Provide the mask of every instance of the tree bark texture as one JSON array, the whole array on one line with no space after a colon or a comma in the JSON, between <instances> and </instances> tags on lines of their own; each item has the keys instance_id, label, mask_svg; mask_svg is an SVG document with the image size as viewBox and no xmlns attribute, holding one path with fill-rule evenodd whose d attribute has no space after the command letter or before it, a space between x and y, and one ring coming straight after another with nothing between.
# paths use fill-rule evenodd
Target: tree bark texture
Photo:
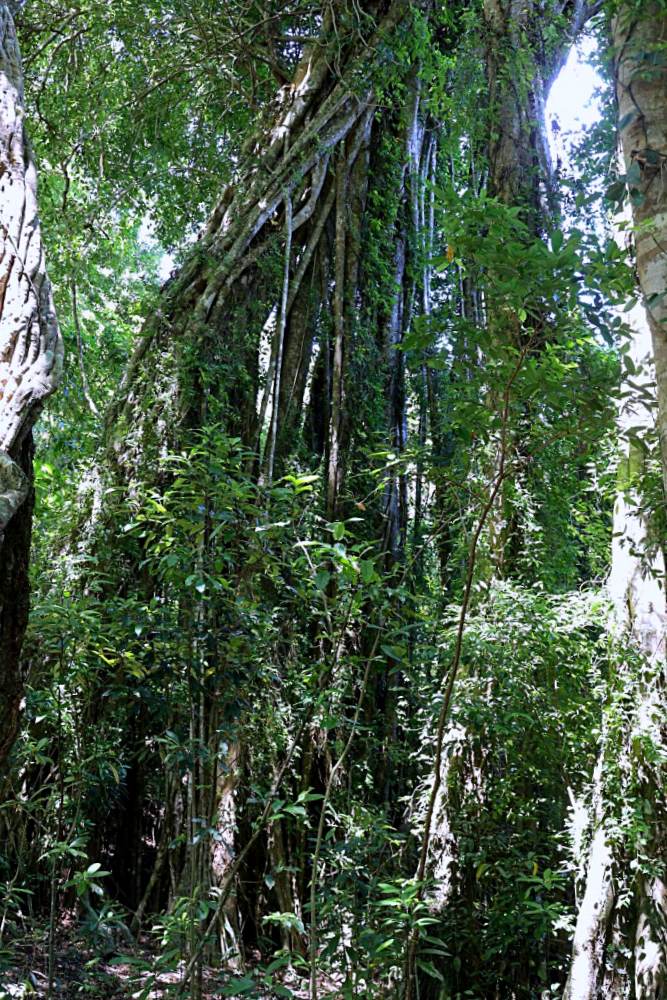
<instances>
[{"instance_id":1,"label":"tree bark texture","mask_svg":"<svg viewBox=\"0 0 667 1000\"><path fill-rule=\"evenodd\" d=\"M594 776L589 821L591 837L585 864L584 893L578 910L565 1000L592 1000L631 996L638 1000L659 1000L667 986L667 893L665 881L667 814L664 762L667 745L664 662L666 626L663 550L642 507L642 476L644 472L646 441L654 434L654 409L644 401L654 390L648 315L639 305L628 316L634 334L630 352L633 376L629 381L617 421L624 450L621 457L618 494L614 510L612 560L608 589L614 608L614 636L620 661L614 668L631 706L631 718L615 736L604 718L600 753ZM651 803L650 829L640 848L644 857L638 864L637 849L613 834L614 823L630 799L636 796ZM612 767L620 777L610 785L620 784L613 798L607 776ZM630 659L643 659L640 677L629 667ZM632 899L632 907L622 905L622 896ZM648 864L651 874L641 874Z\"/></svg>"},{"instance_id":2,"label":"tree bark texture","mask_svg":"<svg viewBox=\"0 0 667 1000\"><path fill-rule=\"evenodd\" d=\"M539 232L556 209L551 157L546 126L545 109L550 88L563 64L573 40L594 10L596 4L575 0L567 0L544 7L530 0L484 0L483 15L486 28L485 57L489 99L488 190L505 204L523 206L531 218L525 220Z\"/></svg>"},{"instance_id":3,"label":"tree bark texture","mask_svg":"<svg viewBox=\"0 0 667 1000\"><path fill-rule=\"evenodd\" d=\"M25 128L22 65L12 14L17 5L0 4L0 230L2 245L0 260L0 765L11 747L15 733L22 687L19 672L19 654L27 621L28 601L28 568L33 499L31 430L46 397L56 388L62 367L63 349L55 313L50 282L47 277L37 209L36 170Z\"/></svg>"},{"instance_id":4,"label":"tree bark texture","mask_svg":"<svg viewBox=\"0 0 667 1000\"><path fill-rule=\"evenodd\" d=\"M644 298L652 339L658 397L659 430L665 486L667 490L667 125L667 68L665 56L667 41L667 12L661 3L633 4L622 5L612 25L620 136L634 220L638 279Z\"/></svg>"}]
</instances>

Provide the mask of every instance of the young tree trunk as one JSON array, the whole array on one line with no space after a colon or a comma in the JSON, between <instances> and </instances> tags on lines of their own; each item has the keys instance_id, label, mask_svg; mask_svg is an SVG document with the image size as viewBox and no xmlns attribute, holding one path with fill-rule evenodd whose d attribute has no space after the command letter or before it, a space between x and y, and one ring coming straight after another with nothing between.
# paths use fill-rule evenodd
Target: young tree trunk
<instances>
[{"instance_id":1,"label":"young tree trunk","mask_svg":"<svg viewBox=\"0 0 667 1000\"><path fill-rule=\"evenodd\" d=\"M579 908L573 943L573 955L567 984L564 996L566 1000L595 1000L599 995L604 967L604 955L613 913L614 893L612 870L612 858L604 822L602 780L602 758L596 767L592 807L594 830L589 849L585 888Z\"/></svg>"},{"instance_id":2,"label":"young tree trunk","mask_svg":"<svg viewBox=\"0 0 667 1000\"><path fill-rule=\"evenodd\" d=\"M19 671L19 656L27 619L29 595L28 568L33 500L32 477L32 428L46 397L56 388L62 368L63 350L55 313L50 283L47 277L37 209L36 170L24 124L24 103L22 66L13 18L17 3L0 3L0 221L2 245L0 260L0 765L10 750L16 731L22 687Z\"/></svg>"}]
</instances>

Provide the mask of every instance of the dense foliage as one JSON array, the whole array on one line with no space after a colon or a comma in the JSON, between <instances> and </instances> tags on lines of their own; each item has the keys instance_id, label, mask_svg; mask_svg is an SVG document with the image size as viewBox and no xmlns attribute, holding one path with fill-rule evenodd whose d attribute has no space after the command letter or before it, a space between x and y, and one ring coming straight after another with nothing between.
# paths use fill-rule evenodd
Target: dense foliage
<instances>
[{"instance_id":1,"label":"dense foliage","mask_svg":"<svg viewBox=\"0 0 667 1000\"><path fill-rule=\"evenodd\" d=\"M617 491L649 528L651 554L662 547L664 515L654 427L629 433L642 460L631 472L616 414L629 393L653 399L636 368L627 313L636 296L631 240L619 240L613 212L631 192L628 177L615 178L616 133L608 27L616 5L527 4L516 17L496 3L147 2L29 0L17 16L48 263L67 352L64 379L37 427L31 617L21 656L25 691L21 730L2 777L0 813L0 996L231 996L548 998L563 997L602 791L622 889L605 976L621 968L626 991L595 996L650 996L628 985L641 901L632 878L664 877L665 855L655 846L664 795L658 694L642 729L638 706L661 672L616 620L608 591ZM583 31L596 40L606 115L564 163L550 164L543 101L573 41ZM67 948L75 941L91 960L67 973Z\"/></svg>"}]
</instances>

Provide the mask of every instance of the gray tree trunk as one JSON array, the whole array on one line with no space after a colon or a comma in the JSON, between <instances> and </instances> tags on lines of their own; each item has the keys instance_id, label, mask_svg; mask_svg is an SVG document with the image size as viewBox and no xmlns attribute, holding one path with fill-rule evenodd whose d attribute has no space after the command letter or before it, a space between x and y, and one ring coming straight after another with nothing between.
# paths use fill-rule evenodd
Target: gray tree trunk
<instances>
[{"instance_id":1,"label":"gray tree trunk","mask_svg":"<svg viewBox=\"0 0 667 1000\"><path fill-rule=\"evenodd\" d=\"M28 567L33 500L31 430L45 398L56 388L62 367L63 349L54 309L50 283L47 276L37 210L36 171L24 125L23 77L20 54L12 14L21 5L0 3L0 235L2 246L0 260L0 765L10 750L16 730L22 686L19 671L19 656L28 613Z\"/></svg>"},{"instance_id":2,"label":"gray tree trunk","mask_svg":"<svg viewBox=\"0 0 667 1000\"><path fill-rule=\"evenodd\" d=\"M665 46L667 42L667 14L663 4L650 2L640 6L628 3L622 6L612 25L620 135L627 180L631 195L637 257L637 272L644 299L652 338L658 397L659 428L665 486L667 490L667 154L667 66L665 60Z\"/></svg>"},{"instance_id":3,"label":"gray tree trunk","mask_svg":"<svg viewBox=\"0 0 667 1000\"><path fill-rule=\"evenodd\" d=\"M659 761L665 754L664 644L666 622L664 584L665 571L662 549L657 546L641 503L645 451L637 432L648 439L655 433L653 408L645 402L654 387L647 316L639 305L629 315L634 335L630 353L632 374L619 415L619 429L623 446L619 479L620 487L614 511L611 571L607 587L615 610L613 628L617 651L627 646L631 657L646 657L641 682L634 680L624 661L614 667L632 702L632 714L621 737L612 738L605 723L589 809L590 843L584 863L584 890L577 916L570 969L564 1000L620 999L631 995L637 1000L656 1000L664 996L666 963L665 910L665 813L664 778ZM641 875L641 866L629 867L626 849L612 833L613 820L625 805L610 801L604 777L611 764L621 776L621 788L615 796L638 795L651 803L651 832L641 850L651 856L652 875ZM634 916L619 906L622 894L634 899Z\"/></svg>"},{"instance_id":4,"label":"gray tree trunk","mask_svg":"<svg viewBox=\"0 0 667 1000\"><path fill-rule=\"evenodd\" d=\"M667 9L663 3L623 4L612 23L620 136L629 188L636 191L631 198L634 221L638 276L650 330L657 387L657 419L664 487L667 495L667 64L664 56L667 43ZM636 1000L654 1000L667 994L667 804L664 767L643 765L646 794L653 799L652 850L655 871L637 880L638 915L634 944L634 985ZM642 645L656 664L656 680L644 693L639 712L641 727L662 750L663 758L667 749L665 678L665 644L666 634L664 565L650 612L640 624Z\"/></svg>"}]
</instances>

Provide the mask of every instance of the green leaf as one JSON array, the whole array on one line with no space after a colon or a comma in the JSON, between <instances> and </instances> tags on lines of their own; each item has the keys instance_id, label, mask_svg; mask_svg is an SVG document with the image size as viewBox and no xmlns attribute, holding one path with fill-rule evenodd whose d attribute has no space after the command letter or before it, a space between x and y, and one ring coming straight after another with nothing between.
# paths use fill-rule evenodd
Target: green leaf
<instances>
[{"instance_id":1,"label":"green leaf","mask_svg":"<svg viewBox=\"0 0 667 1000\"><path fill-rule=\"evenodd\" d=\"M418 959L416 965L429 976L438 980L444 983L444 976L434 967L432 963L419 959Z\"/></svg>"},{"instance_id":2,"label":"green leaf","mask_svg":"<svg viewBox=\"0 0 667 1000\"><path fill-rule=\"evenodd\" d=\"M635 160L634 160L628 169L626 177L626 182L629 188L630 187L638 185L641 181L641 171L639 163Z\"/></svg>"},{"instance_id":3,"label":"green leaf","mask_svg":"<svg viewBox=\"0 0 667 1000\"><path fill-rule=\"evenodd\" d=\"M360 563L360 571L362 580L366 585L372 582L376 576L374 563L370 560L362 560Z\"/></svg>"},{"instance_id":4,"label":"green leaf","mask_svg":"<svg viewBox=\"0 0 667 1000\"><path fill-rule=\"evenodd\" d=\"M482 862L477 866L476 873L476 880L479 881L490 867L488 863Z\"/></svg>"},{"instance_id":5,"label":"green leaf","mask_svg":"<svg viewBox=\"0 0 667 1000\"><path fill-rule=\"evenodd\" d=\"M255 989L255 980L249 976L245 976L241 978L236 978L225 985L221 991L221 995L227 997L234 997L240 995L248 994Z\"/></svg>"},{"instance_id":6,"label":"green leaf","mask_svg":"<svg viewBox=\"0 0 667 1000\"><path fill-rule=\"evenodd\" d=\"M623 201L626 193L626 186L623 180L617 180L609 186L605 192L605 198L612 203L618 203Z\"/></svg>"},{"instance_id":7,"label":"green leaf","mask_svg":"<svg viewBox=\"0 0 667 1000\"><path fill-rule=\"evenodd\" d=\"M307 813L306 809L301 805L294 804L285 806L283 812L289 814L293 816L302 817L306 817Z\"/></svg>"}]
</instances>

